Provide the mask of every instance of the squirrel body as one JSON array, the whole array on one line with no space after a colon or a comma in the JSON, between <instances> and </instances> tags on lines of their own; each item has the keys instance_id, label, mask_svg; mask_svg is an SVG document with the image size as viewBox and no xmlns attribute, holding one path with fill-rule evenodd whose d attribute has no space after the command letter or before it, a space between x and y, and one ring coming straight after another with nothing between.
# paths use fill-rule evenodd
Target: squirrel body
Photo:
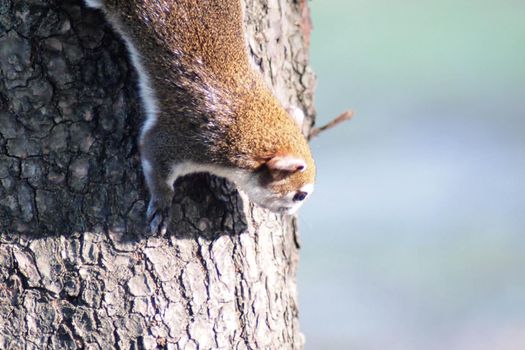
<instances>
[{"instance_id":1,"label":"squirrel body","mask_svg":"<svg viewBox=\"0 0 525 350\"><path fill-rule=\"evenodd\" d=\"M255 203L275 212L294 213L313 190L315 174L315 165L307 142L299 126L274 96L250 61L244 32L243 13L240 0L85 0L88 6L101 9L110 23L126 42L132 62L138 74L140 94L146 114L139 141L143 169L151 197L148 209L151 231L164 233L168 225L175 181L178 177L197 172L208 172L231 180Z\"/></svg>"}]
</instances>

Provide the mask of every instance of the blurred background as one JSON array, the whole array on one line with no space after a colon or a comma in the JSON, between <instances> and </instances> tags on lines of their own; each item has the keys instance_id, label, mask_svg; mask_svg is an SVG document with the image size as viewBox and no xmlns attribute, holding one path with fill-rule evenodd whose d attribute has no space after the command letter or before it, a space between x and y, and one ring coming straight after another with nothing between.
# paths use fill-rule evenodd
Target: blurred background
<instances>
[{"instance_id":1,"label":"blurred background","mask_svg":"<svg viewBox=\"0 0 525 350\"><path fill-rule=\"evenodd\" d=\"M313 67L318 77L317 99L318 125L322 125L348 108L356 111L355 119L323 134L311 143L318 163L317 190L301 212L302 253L299 275L302 331L306 334L306 350L327 349L372 350L525 350L525 2L520 0L429 0L423 1L393 0L315 0L310 2L314 24L311 52Z\"/></svg>"}]
</instances>

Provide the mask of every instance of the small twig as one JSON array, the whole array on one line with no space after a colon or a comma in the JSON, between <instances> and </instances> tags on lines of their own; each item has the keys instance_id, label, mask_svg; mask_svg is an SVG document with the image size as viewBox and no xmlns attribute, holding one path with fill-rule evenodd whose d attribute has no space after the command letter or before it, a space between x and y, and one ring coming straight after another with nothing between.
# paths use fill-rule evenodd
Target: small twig
<instances>
[{"instance_id":1,"label":"small twig","mask_svg":"<svg viewBox=\"0 0 525 350\"><path fill-rule=\"evenodd\" d=\"M332 128L345 121L351 120L354 114L354 112L350 110L344 112L334 119L328 123L323 126L315 128L312 129L310 133L310 139L311 139L317 136L322 132L328 129Z\"/></svg>"}]
</instances>

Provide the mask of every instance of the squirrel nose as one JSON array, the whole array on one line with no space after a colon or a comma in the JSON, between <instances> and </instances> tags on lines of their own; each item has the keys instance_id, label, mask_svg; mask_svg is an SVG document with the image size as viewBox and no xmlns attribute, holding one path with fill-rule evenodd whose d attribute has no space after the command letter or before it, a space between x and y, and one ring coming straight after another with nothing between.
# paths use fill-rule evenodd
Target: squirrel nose
<instances>
[{"instance_id":1,"label":"squirrel nose","mask_svg":"<svg viewBox=\"0 0 525 350\"><path fill-rule=\"evenodd\" d=\"M299 191L294 195L293 200L294 201L303 201L308 195L308 193L307 192Z\"/></svg>"}]
</instances>

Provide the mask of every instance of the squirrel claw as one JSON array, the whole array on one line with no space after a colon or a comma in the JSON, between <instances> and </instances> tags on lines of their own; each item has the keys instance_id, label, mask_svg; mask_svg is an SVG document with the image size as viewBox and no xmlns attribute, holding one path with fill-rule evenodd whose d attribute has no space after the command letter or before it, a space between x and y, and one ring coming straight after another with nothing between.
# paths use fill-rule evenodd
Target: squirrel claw
<instances>
[{"instance_id":1,"label":"squirrel claw","mask_svg":"<svg viewBox=\"0 0 525 350\"><path fill-rule=\"evenodd\" d=\"M166 235L168 226L171 220L170 207L162 208L155 208L154 205L150 204L150 208L148 208L148 218L151 235L157 235L164 236Z\"/></svg>"},{"instance_id":2,"label":"squirrel claw","mask_svg":"<svg viewBox=\"0 0 525 350\"><path fill-rule=\"evenodd\" d=\"M165 236L167 231L167 228L169 220L163 215L159 213L156 213L150 222L150 231L152 235L156 235Z\"/></svg>"}]
</instances>

